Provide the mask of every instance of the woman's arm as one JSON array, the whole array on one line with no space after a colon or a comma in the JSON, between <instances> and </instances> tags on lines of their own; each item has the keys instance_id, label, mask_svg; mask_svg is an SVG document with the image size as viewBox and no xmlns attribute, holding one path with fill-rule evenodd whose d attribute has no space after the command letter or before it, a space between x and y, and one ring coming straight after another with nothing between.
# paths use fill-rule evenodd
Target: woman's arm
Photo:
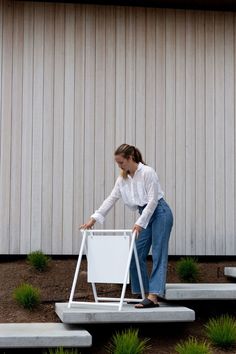
<instances>
[{"instance_id":1,"label":"woman's arm","mask_svg":"<svg viewBox=\"0 0 236 354\"><path fill-rule=\"evenodd\" d=\"M110 195L107 197L99 208L99 209L94 212L91 216L87 223L84 224L80 226L81 229L86 228L92 228L96 221L97 221L102 224L104 223L105 217L110 210L121 196L119 185L119 181L120 177L119 176L112 191Z\"/></svg>"}]
</instances>

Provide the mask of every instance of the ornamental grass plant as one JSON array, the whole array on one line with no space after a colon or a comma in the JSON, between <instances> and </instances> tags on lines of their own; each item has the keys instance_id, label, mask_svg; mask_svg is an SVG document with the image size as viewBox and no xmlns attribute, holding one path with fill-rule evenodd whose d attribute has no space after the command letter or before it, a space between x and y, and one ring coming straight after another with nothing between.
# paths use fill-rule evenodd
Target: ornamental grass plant
<instances>
[{"instance_id":1,"label":"ornamental grass plant","mask_svg":"<svg viewBox=\"0 0 236 354\"><path fill-rule=\"evenodd\" d=\"M182 258L177 262L176 267L176 271L179 278L182 282L188 282L186 283L196 282L199 280L200 272L199 265L197 259L194 257L184 257L186 258Z\"/></svg>"},{"instance_id":2,"label":"ornamental grass plant","mask_svg":"<svg viewBox=\"0 0 236 354\"><path fill-rule=\"evenodd\" d=\"M205 341L199 341L195 338L191 337L185 341L182 341L176 345L175 349L178 354L212 354L212 352L210 348L210 345Z\"/></svg>"},{"instance_id":3,"label":"ornamental grass plant","mask_svg":"<svg viewBox=\"0 0 236 354\"><path fill-rule=\"evenodd\" d=\"M50 257L46 256L42 251L38 250L39 251L34 251L30 253L27 257L27 260L33 268L40 272L45 271L48 266L49 260L50 262Z\"/></svg>"},{"instance_id":4,"label":"ornamental grass plant","mask_svg":"<svg viewBox=\"0 0 236 354\"><path fill-rule=\"evenodd\" d=\"M236 319L230 315L226 314L221 316L217 318L213 318L209 320L205 327L206 334L209 339L212 343L212 344L216 346L224 349L228 349L236 345Z\"/></svg>"},{"instance_id":5,"label":"ornamental grass plant","mask_svg":"<svg viewBox=\"0 0 236 354\"><path fill-rule=\"evenodd\" d=\"M120 333L118 332L113 335L110 343L107 348L106 347L108 353L113 354L141 354L145 352L146 350L150 348L151 347L147 344L150 339L146 338L146 339L141 340L138 335L138 328L137 330L133 329L126 329Z\"/></svg>"},{"instance_id":6,"label":"ornamental grass plant","mask_svg":"<svg viewBox=\"0 0 236 354\"><path fill-rule=\"evenodd\" d=\"M26 309L31 310L39 305L40 301L40 293L39 289L27 283L23 283L16 288L13 293L13 297L19 305Z\"/></svg>"}]
</instances>

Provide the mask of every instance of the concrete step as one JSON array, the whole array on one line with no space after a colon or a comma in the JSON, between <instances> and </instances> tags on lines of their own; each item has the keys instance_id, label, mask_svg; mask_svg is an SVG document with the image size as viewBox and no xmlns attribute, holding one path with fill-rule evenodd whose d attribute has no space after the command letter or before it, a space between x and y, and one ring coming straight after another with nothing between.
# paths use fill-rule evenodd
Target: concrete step
<instances>
[{"instance_id":1,"label":"concrete step","mask_svg":"<svg viewBox=\"0 0 236 354\"><path fill-rule=\"evenodd\" d=\"M90 347L92 344L92 338L89 332L86 331L77 326L62 324L64 323L0 323L0 348L36 348L69 347Z\"/></svg>"},{"instance_id":2,"label":"concrete step","mask_svg":"<svg viewBox=\"0 0 236 354\"><path fill-rule=\"evenodd\" d=\"M181 306L173 306L163 302L160 307L145 309L135 309L133 305L129 305L124 303L122 311L118 311L116 307L97 305L99 306L79 305L75 305L73 304L71 308L68 308L68 303L55 303L55 310L62 322L67 323L87 324L104 323L132 323L169 322L186 322L195 320L195 312L191 309Z\"/></svg>"},{"instance_id":3,"label":"concrete step","mask_svg":"<svg viewBox=\"0 0 236 354\"><path fill-rule=\"evenodd\" d=\"M168 283L166 286L166 292L165 299L168 300L232 300L236 299L236 284L228 283L186 283Z\"/></svg>"},{"instance_id":4,"label":"concrete step","mask_svg":"<svg viewBox=\"0 0 236 354\"><path fill-rule=\"evenodd\" d=\"M230 277L236 278L236 267L225 267L224 270L224 275Z\"/></svg>"}]
</instances>

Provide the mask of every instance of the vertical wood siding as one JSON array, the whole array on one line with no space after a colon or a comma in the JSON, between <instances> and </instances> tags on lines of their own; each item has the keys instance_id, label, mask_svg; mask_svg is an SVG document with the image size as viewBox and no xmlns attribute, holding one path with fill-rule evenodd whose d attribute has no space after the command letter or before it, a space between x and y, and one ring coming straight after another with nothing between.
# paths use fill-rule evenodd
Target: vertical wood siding
<instances>
[{"instance_id":1,"label":"vertical wood siding","mask_svg":"<svg viewBox=\"0 0 236 354\"><path fill-rule=\"evenodd\" d=\"M170 255L232 255L236 253L235 235L236 191L235 139L236 133L235 90L236 26L234 13L155 9L69 4L54 4L0 0L0 245L0 254L25 254L33 250L40 249L49 254L77 254L80 240L78 227L100 204L109 193L119 172L114 163L113 154L115 147L124 142L137 145L142 151L147 163L156 169L168 201L174 213L175 221L170 243ZM119 202L107 217L104 227L113 228L131 228L136 216Z\"/></svg>"}]
</instances>

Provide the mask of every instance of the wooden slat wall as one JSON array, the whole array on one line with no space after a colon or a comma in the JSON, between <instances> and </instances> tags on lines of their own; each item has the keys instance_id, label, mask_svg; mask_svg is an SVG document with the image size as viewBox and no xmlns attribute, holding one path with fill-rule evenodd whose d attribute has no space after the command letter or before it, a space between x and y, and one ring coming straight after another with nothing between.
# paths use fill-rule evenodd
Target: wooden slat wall
<instances>
[{"instance_id":1,"label":"wooden slat wall","mask_svg":"<svg viewBox=\"0 0 236 354\"><path fill-rule=\"evenodd\" d=\"M147 162L156 169L168 201L174 213L175 221L170 243L170 255L233 255L236 251L235 235L236 191L235 137L236 133L235 91L236 25L234 13L210 12L67 4L54 4L0 0L0 207L0 254L25 254L33 250L40 249L49 254L78 254L80 240L78 227L100 204L109 193L119 172L114 163L113 154L115 148L123 142L137 145L141 150ZM104 228L131 228L136 216L119 202L108 216Z\"/></svg>"}]
</instances>

